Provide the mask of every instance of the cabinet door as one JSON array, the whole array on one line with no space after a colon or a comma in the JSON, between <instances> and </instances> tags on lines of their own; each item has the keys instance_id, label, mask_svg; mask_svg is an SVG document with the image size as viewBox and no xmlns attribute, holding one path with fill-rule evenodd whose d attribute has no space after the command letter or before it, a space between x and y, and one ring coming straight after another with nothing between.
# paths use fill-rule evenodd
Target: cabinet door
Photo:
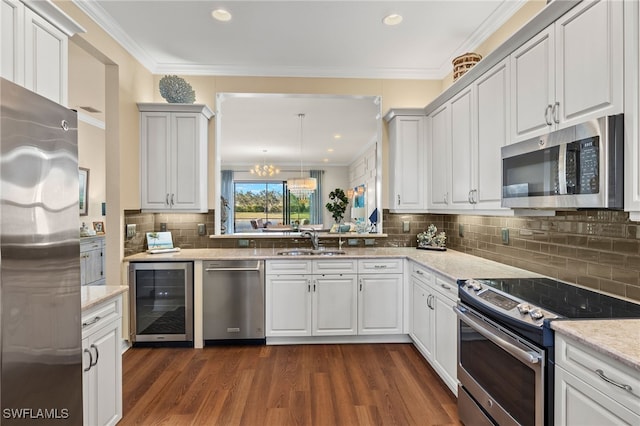
<instances>
[{"instance_id":1,"label":"cabinet door","mask_svg":"<svg viewBox=\"0 0 640 426\"><path fill-rule=\"evenodd\" d=\"M597 117L616 114L623 112L623 45L623 1L601 1L584 2L567 13L556 22L556 99L558 106L555 119L564 127Z\"/></svg>"},{"instance_id":2,"label":"cabinet door","mask_svg":"<svg viewBox=\"0 0 640 426\"><path fill-rule=\"evenodd\" d=\"M306 275L267 275L266 282L266 336L311 336L311 277Z\"/></svg>"},{"instance_id":3,"label":"cabinet door","mask_svg":"<svg viewBox=\"0 0 640 426\"><path fill-rule=\"evenodd\" d=\"M435 363L440 366L439 373L443 380L456 395L457 391L457 317L453 309L455 302L435 291L432 304L434 308L435 315L434 356Z\"/></svg>"},{"instance_id":4,"label":"cabinet door","mask_svg":"<svg viewBox=\"0 0 640 426\"><path fill-rule=\"evenodd\" d=\"M25 87L62 105L67 105L68 39L66 35L30 9L25 8Z\"/></svg>"},{"instance_id":5,"label":"cabinet door","mask_svg":"<svg viewBox=\"0 0 640 426\"><path fill-rule=\"evenodd\" d=\"M415 278L411 277L412 291L411 335L417 347L427 359L431 360L433 356L432 350L433 346L433 312L429 305L431 298L431 292Z\"/></svg>"},{"instance_id":6,"label":"cabinet door","mask_svg":"<svg viewBox=\"0 0 640 426\"><path fill-rule=\"evenodd\" d=\"M398 334L403 332L402 322L403 280L401 274L369 274L358 276L358 334Z\"/></svg>"},{"instance_id":7,"label":"cabinet door","mask_svg":"<svg viewBox=\"0 0 640 426\"><path fill-rule=\"evenodd\" d=\"M140 172L141 180L140 184L141 196L141 209L162 210L170 207L170 171L169 167L170 149L170 114L161 112L155 113L141 113L141 135Z\"/></svg>"},{"instance_id":8,"label":"cabinet door","mask_svg":"<svg viewBox=\"0 0 640 426\"><path fill-rule=\"evenodd\" d=\"M512 130L512 141L524 140L548 132L553 124L551 111L555 100L554 27L550 26L510 55L511 66Z\"/></svg>"},{"instance_id":9,"label":"cabinet door","mask_svg":"<svg viewBox=\"0 0 640 426\"><path fill-rule=\"evenodd\" d=\"M89 367L86 363L90 352L93 363L83 376L86 402L85 424L98 425L115 425L122 416L122 368L120 340L120 330L119 321L113 321L82 341L85 345L83 348L85 360L84 371Z\"/></svg>"},{"instance_id":10,"label":"cabinet door","mask_svg":"<svg viewBox=\"0 0 640 426\"><path fill-rule=\"evenodd\" d=\"M472 195L476 209L488 209L495 210L501 208L502 181L501 173L502 169L501 147L509 143L509 60L504 60L480 77L475 83L476 88L477 140L473 148L476 168L475 191Z\"/></svg>"},{"instance_id":11,"label":"cabinet door","mask_svg":"<svg viewBox=\"0 0 640 426\"><path fill-rule=\"evenodd\" d=\"M356 275L320 275L313 278L313 302L312 313L313 335L357 335L357 300Z\"/></svg>"},{"instance_id":12,"label":"cabinet door","mask_svg":"<svg viewBox=\"0 0 640 426\"><path fill-rule=\"evenodd\" d=\"M391 202L393 211L420 211L425 209L424 186L425 153L424 132L424 116L397 116L391 123L391 149L393 173L392 171L393 192Z\"/></svg>"},{"instance_id":13,"label":"cabinet door","mask_svg":"<svg viewBox=\"0 0 640 426\"><path fill-rule=\"evenodd\" d=\"M428 157L429 167L428 185L429 209L442 209L448 207L449 189L449 185L448 181L450 173L449 167L450 163L449 157L449 152L451 141L451 132L450 111L449 104L445 104L429 116L428 121L428 135L427 142L429 153Z\"/></svg>"},{"instance_id":14,"label":"cabinet door","mask_svg":"<svg viewBox=\"0 0 640 426\"><path fill-rule=\"evenodd\" d=\"M0 0L1 13L1 61L1 76L6 79L20 85L24 85L24 11L25 9L23 4L16 0Z\"/></svg>"},{"instance_id":15,"label":"cabinet door","mask_svg":"<svg viewBox=\"0 0 640 426\"><path fill-rule=\"evenodd\" d=\"M554 424L558 426L585 425L640 425L640 417L608 396L595 389L562 368L555 366L555 397Z\"/></svg>"},{"instance_id":16,"label":"cabinet door","mask_svg":"<svg viewBox=\"0 0 640 426\"><path fill-rule=\"evenodd\" d=\"M206 158L206 153L201 152L201 146L206 146L206 142L201 143L202 138L199 131L201 118L200 114L176 113L172 116L172 137L170 161L171 167L171 190L170 201L172 209L191 210L198 210L201 206L201 193L200 189L206 182L201 182L200 178L202 171L202 157ZM204 174L206 177L206 168Z\"/></svg>"},{"instance_id":17,"label":"cabinet door","mask_svg":"<svg viewBox=\"0 0 640 426\"><path fill-rule=\"evenodd\" d=\"M451 198L450 207L458 209L469 209L473 208L471 196L473 187L472 177L476 168L472 159L473 147L476 138L474 132L472 111L473 99L473 86L468 86L463 92L455 97L451 102L451 153L449 171L451 178Z\"/></svg>"}]
</instances>

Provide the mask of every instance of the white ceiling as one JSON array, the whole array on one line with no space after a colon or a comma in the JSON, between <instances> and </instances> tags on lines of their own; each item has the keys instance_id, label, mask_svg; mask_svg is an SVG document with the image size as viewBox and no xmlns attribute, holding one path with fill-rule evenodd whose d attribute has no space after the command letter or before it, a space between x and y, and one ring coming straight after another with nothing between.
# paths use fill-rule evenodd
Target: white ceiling
<instances>
[{"instance_id":1,"label":"white ceiling","mask_svg":"<svg viewBox=\"0 0 640 426\"><path fill-rule=\"evenodd\" d=\"M475 48L518 10L526 0L424 0L420 1L300 0L280 1L206 0L193 1L159 0L73 0L78 5L153 73L193 75L334 77L442 79L452 71L452 58ZM211 11L221 6L234 16L229 22L218 22L211 18ZM390 27L382 24L383 17L391 13L401 14L404 18L400 25Z\"/></svg>"},{"instance_id":2,"label":"white ceiling","mask_svg":"<svg viewBox=\"0 0 640 426\"><path fill-rule=\"evenodd\" d=\"M223 165L248 165L265 162L285 170L299 171L301 158L305 171L311 166L346 166L377 140L380 120L380 98L371 96L290 95L256 94L218 94L219 103L222 107L218 117L220 125L217 130L221 132L221 146L219 151ZM300 112L305 115L301 122L299 116Z\"/></svg>"},{"instance_id":3,"label":"white ceiling","mask_svg":"<svg viewBox=\"0 0 640 426\"><path fill-rule=\"evenodd\" d=\"M424 0L420 1L300 0L278 1L206 0L191 1L159 0L72 0L154 74L305 77L423 79L444 79L452 70L451 59L468 51L472 51L516 12L527 0ZM265 161L290 170L300 159L298 113L304 113L304 165L346 165L377 138L380 109L373 99L299 96L227 96L222 111L222 132L220 154L223 164L247 164ZM218 22L211 18L211 10L223 7L234 16L230 22ZM383 16L396 12L404 17L400 25L390 27L382 24ZM339 141L332 137L337 132L343 136Z\"/></svg>"}]
</instances>

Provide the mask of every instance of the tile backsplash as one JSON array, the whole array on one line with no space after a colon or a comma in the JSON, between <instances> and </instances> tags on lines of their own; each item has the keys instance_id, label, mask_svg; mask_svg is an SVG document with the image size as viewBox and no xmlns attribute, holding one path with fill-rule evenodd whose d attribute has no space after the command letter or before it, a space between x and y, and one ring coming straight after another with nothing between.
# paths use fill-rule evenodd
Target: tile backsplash
<instances>
[{"instance_id":1,"label":"tile backsplash","mask_svg":"<svg viewBox=\"0 0 640 426\"><path fill-rule=\"evenodd\" d=\"M630 221L627 212L601 211L559 212L553 217L511 217L427 214L392 214L386 209L383 214L383 226L388 238L375 240L376 246L416 247L416 234L425 231L431 223L447 234L447 247L598 290L640 301L640 225ZM174 243L181 248L237 248L237 239L212 239L207 236L198 236L197 225L204 222L208 234L214 229L214 211L201 214L182 214L142 213L138 211L125 211L125 223L137 225L137 237L125 240L125 256L146 250L145 232L160 231L161 224L165 222L167 230L173 233ZM308 245L308 241L295 239L250 239L250 247L295 247L299 245ZM506 228L509 236L508 243L503 243L502 234ZM409 231L404 231L407 224Z\"/></svg>"},{"instance_id":2,"label":"tile backsplash","mask_svg":"<svg viewBox=\"0 0 640 426\"><path fill-rule=\"evenodd\" d=\"M640 301L640 225L629 220L628 214L623 212L598 210L594 211L558 212L552 217L507 217L460 215L439 215L431 214L417 215L385 214L384 231L389 234L386 245L416 246L416 235L432 223L440 230L445 231L449 248L496 261L594 289ZM410 221L410 233L402 233L402 221ZM508 243L503 243L502 234L506 228L508 235Z\"/></svg>"}]
</instances>

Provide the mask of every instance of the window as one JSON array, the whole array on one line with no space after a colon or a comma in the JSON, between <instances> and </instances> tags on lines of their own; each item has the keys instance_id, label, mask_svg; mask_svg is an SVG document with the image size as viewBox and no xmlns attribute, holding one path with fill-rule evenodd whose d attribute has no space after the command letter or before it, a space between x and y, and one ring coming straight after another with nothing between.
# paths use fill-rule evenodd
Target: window
<instances>
[{"instance_id":1,"label":"window","mask_svg":"<svg viewBox=\"0 0 640 426\"><path fill-rule=\"evenodd\" d=\"M300 200L286 190L286 182L280 181L234 181L234 226L235 232L246 232L270 226L288 225L296 221L300 224L309 223L310 213L309 200Z\"/></svg>"}]
</instances>

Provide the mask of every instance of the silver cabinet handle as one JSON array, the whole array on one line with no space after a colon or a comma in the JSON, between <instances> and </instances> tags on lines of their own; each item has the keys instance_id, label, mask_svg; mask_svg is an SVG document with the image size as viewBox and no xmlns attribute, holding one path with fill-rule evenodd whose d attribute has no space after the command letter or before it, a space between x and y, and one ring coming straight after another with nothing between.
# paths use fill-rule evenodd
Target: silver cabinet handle
<instances>
[{"instance_id":1,"label":"silver cabinet handle","mask_svg":"<svg viewBox=\"0 0 640 426\"><path fill-rule=\"evenodd\" d=\"M91 321L85 322L82 323L82 327L85 327L96 323L101 320L101 317L99 316L95 316Z\"/></svg>"},{"instance_id":2,"label":"silver cabinet handle","mask_svg":"<svg viewBox=\"0 0 640 426\"><path fill-rule=\"evenodd\" d=\"M479 190L475 189L473 191L472 189L473 197L472 195L473 204L477 204L478 200L477 194L478 196L478 191Z\"/></svg>"},{"instance_id":3,"label":"silver cabinet handle","mask_svg":"<svg viewBox=\"0 0 640 426\"><path fill-rule=\"evenodd\" d=\"M550 104L546 106L545 113L545 121L548 126L550 126L554 123L551 121L550 114L552 111L553 106Z\"/></svg>"},{"instance_id":4,"label":"silver cabinet handle","mask_svg":"<svg viewBox=\"0 0 640 426\"><path fill-rule=\"evenodd\" d=\"M387 268L387 265L374 265L374 269L382 269Z\"/></svg>"},{"instance_id":5,"label":"silver cabinet handle","mask_svg":"<svg viewBox=\"0 0 640 426\"><path fill-rule=\"evenodd\" d=\"M171 194L171 204L172 206L175 205L174 200L174 194Z\"/></svg>"},{"instance_id":6,"label":"silver cabinet handle","mask_svg":"<svg viewBox=\"0 0 640 426\"><path fill-rule=\"evenodd\" d=\"M451 290L451 286L445 284L441 284L441 287L447 290Z\"/></svg>"},{"instance_id":7,"label":"silver cabinet handle","mask_svg":"<svg viewBox=\"0 0 640 426\"><path fill-rule=\"evenodd\" d=\"M95 362L92 364L90 364L90 368L96 365L97 365L99 357L99 352L97 347L95 344L91 344L90 347L90 348L95 349Z\"/></svg>"},{"instance_id":8,"label":"silver cabinet handle","mask_svg":"<svg viewBox=\"0 0 640 426\"><path fill-rule=\"evenodd\" d=\"M397 196L397 201L398 207L401 203L401 201L399 193Z\"/></svg>"},{"instance_id":9,"label":"silver cabinet handle","mask_svg":"<svg viewBox=\"0 0 640 426\"><path fill-rule=\"evenodd\" d=\"M447 191L444 195L444 204L448 204L448 193Z\"/></svg>"},{"instance_id":10,"label":"silver cabinet handle","mask_svg":"<svg viewBox=\"0 0 640 426\"><path fill-rule=\"evenodd\" d=\"M309 279L307 280L308 288L308 292L311 292L311 280Z\"/></svg>"},{"instance_id":11,"label":"silver cabinet handle","mask_svg":"<svg viewBox=\"0 0 640 426\"><path fill-rule=\"evenodd\" d=\"M552 111L553 120L555 123L559 123L559 102L555 102L553 106Z\"/></svg>"},{"instance_id":12,"label":"silver cabinet handle","mask_svg":"<svg viewBox=\"0 0 640 426\"><path fill-rule=\"evenodd\" d=\"M468 200L469 204L473 204L472 194L473 190L469 190L468 195Z\"/></svg>"},{"instance_id":13,"label":"silver cabinet handle","mask_svg":"<svg viewBox=\"0 0 640 426\"><path fill-rule=\"evenodd\" d=\"M632 387L629 385L625 384L621 384L607 377L601 369L597 369L594 371L598 374L600 378L609 383L615 386L625 390L628 392L632 392Z\"/></svg>"},{"instance_id":14,"label":"silver cabinet handle","mask_svg":"<svg viewBox=\"0 0 640 426\"><path fill-rule=\"evenodd\" d=\"M416 270L415 272L419 275L425 275L423 271L421 270Z\"/></svg>"},{"instance_id":15,"label":"silver cabinet handle","mask_svg":"<svg viewBox=\"0 0 640 426\"><path fill-rule=\"evenodd\" d=\"M362 291L363 289L363 282L361 278L359 281L359 290Z\"/></svg>"},{"instance_id":16,"label":"silver cabinet handle","mask_svg":"<svg viewBox=\"0 0 640 426\"><path fill-rule=\"evenodd\" d=\"M171 205L169 203L169 195L171 194L167 193L166 196L165 204L167 205Z\"/></svg>"},{"instance_id":17,"label":"silver cabinet handle","mask_svg":"<svg viewBox=\"0 0 640 426\"><path fill-rule=\"evenodd\" d=\"M83 352L86 353L88 353L90 358L89 366L84 369L83 371L86 372L90 370L95 364L93 362L93 357L90 350L85 348Z\"/></svg>"}]
</instances>

